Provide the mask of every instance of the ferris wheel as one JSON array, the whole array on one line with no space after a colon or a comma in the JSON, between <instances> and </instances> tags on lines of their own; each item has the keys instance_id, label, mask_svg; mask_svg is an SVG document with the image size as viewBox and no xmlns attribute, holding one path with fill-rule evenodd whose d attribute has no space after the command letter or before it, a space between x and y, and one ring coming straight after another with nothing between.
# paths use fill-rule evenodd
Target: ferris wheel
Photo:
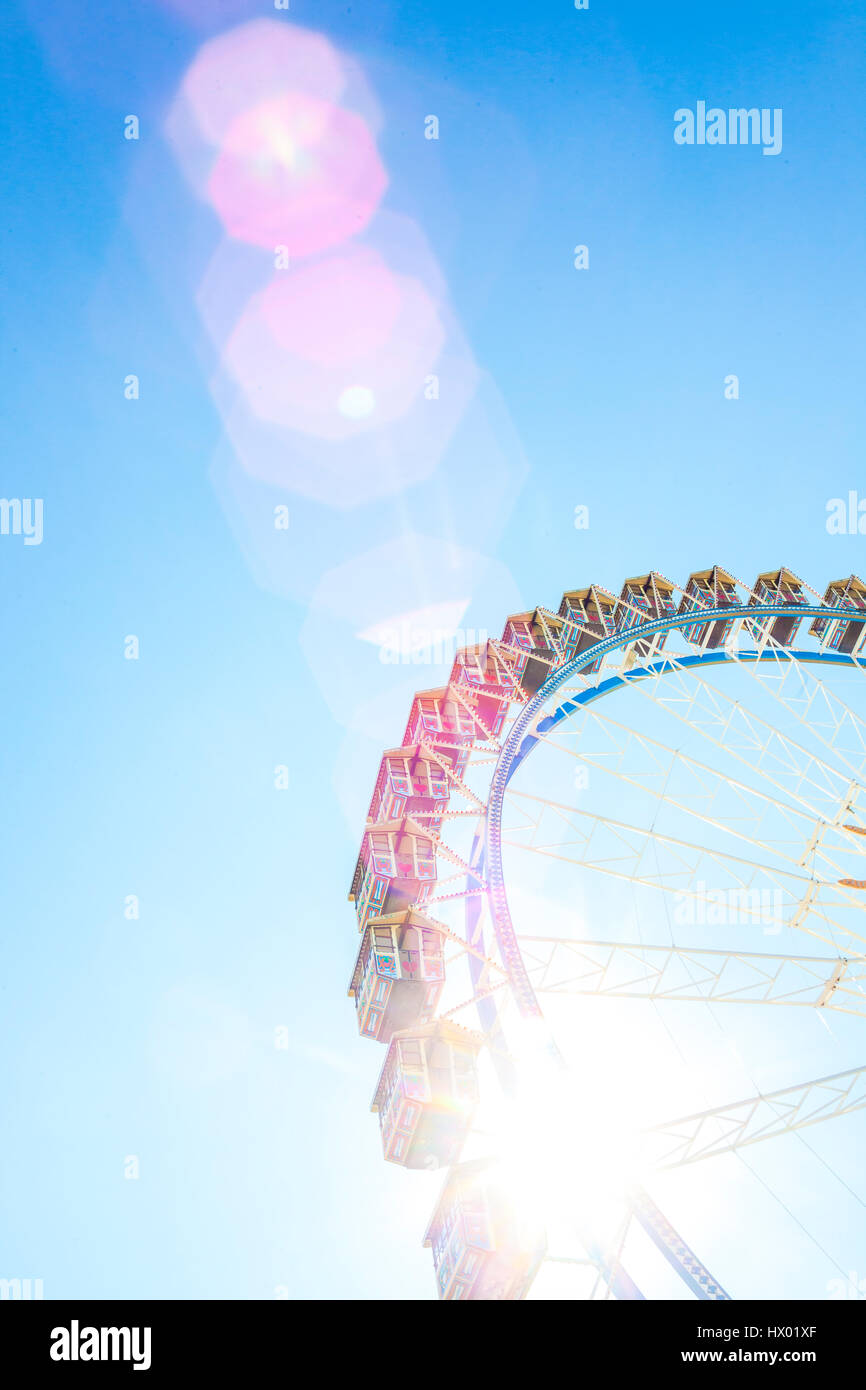
<instances>
[{"instance_id":1,"label":"ferris wheel","mask_svg":"<svg viewBox=\"0 0 866 1390\"><path fill-rule=\"evenodd\" d=\"M441 1170L439 1195L423 1240L432 1251L438 1295L446 1299L520 1299L555 1275L559 1298L675 1296L727 1300L734 1212L720 1220L709 1197L682 1232L664 1214L652 1191L699 1163L799 1140L818 1123L866 1108L866 1067L858 1063L860 1021L866 1012L866 718L861 716L866 635L866 586L854 575L817 592L785 568L761 574L752 586L717 567L692 573L682 589L655 572L627 580L618 596L597 585L565 593L556 612L542 608L509 617L501 637L458 650L446 685L415 694L402 743L382 756L350 893L361 943L350 986L361 1034L385 1047L374 1098L385 1159L408 1169ZM766 1077L830 1052L846 1064L813 1078L767 1086ZM695 1097L704 1099L667 1119L653 1107ZM746 1098L726 1092L746 1073L753 1081ZM714 1248L696 1254L691 1226ZM752 1212L746 1237L760 1241Z\"/></svg>"}]
</instances>

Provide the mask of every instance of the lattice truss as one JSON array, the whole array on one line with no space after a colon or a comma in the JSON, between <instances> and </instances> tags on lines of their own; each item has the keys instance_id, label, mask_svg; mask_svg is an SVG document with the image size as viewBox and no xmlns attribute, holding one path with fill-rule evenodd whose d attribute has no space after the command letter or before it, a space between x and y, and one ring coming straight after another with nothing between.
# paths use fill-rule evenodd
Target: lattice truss
<instances>
[{"instance_id":1,"label":"lattice truss","mask_svg":"<svg viewBox=\"0 0 866 1390\"><path fill-rule=\"evenodd\" d=\"M866 956L862 909L866 900L866 721L825 678L828 665L859 672L866 625L866 588L854 575L817 594L788 570L770 572L749 587L718 567L692 575L683 590L656 574L627 581L618 597L596 586L566 593L557 613L542 609L510 617L500 638L457 653L447 685L416 695L402 746L384 757L352 890L363 940L351 987L363 1031L389 1047L377 1098L387 1158L413 1167L419 1129L403 1128L394 1104L404 1052L424 1071L428 1109L436 1110L433 1047L487 1049L498 1066L508 1060L508 1015L542 1015L546 998L570 996L783 1007L862 1016L866 1010ZM675 926L666 940L588 939L582 931L530 934L512 923L501 882L490 866L492 836L498 852L568 865L673 899ZM734 1150L866 1106L866 1067L710 1110L651 1129L644 1137L647 1157L663 1169ZM428 1232L442 1297L522 1297L538 1265L538 1253L513 1277L481 1258L471 1278L448 1254L445 1237L476 1190L450 1179ZM700 1298L726 1296L643 1193L634 1198L633 1213ZM614 1252L584 1251L605 1292L637 1297ZM513 776L532 751L534 765L558 766L557 794L539 795L529 774ZM755 699L737 699L714 682L714 664L736 668ZM455 1175L472 1119L447 1152ZM731 922L721 944L704 945L705 930Z\"/></svg>"}]
</instances>

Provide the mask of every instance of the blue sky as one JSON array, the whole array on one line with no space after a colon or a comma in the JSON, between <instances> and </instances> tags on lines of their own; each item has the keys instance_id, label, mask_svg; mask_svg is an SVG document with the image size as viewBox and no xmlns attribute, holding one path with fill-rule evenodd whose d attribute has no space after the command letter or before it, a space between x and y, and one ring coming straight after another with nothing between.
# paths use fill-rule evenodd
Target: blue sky
<instances>
[{"instance_id":1,"label":"blue sky","mask_svg":"<svg viewBox=\"0 0 866 1390\"><path fill-rule=\"evenodd\" d=\"M264 6L200 3L198 27L160 3L14 4L3 42L3 496L44 498L44 543L0 536L4 622L3 966L0 970L2 1276L43 1277L47 1296L270 1297L278 1285L294 1296L432 1297L429 1256L418 1247L432 1193L381 1162L369 1103L379 1059L359 1044L346 987L357 943L347 891L379 751L400 741L411 688L435 685L439 670L387 667L358 632L399 612L460 600L463 626L497 631L509 610L557 602L562 590L658 569L676 579L716 562L745 577L785 563L816 585L864 568L863 538L826 534L826 500L866 486L863 464L864 157L859 132L864 72L862 7L769 3L559 6L293 3L290 22L322 33L359 63L379 111L378 144L390 183L372 238L397 246L413 224L427 248L405 254L441 275L451 336L477 363L481 382L425 478L373 494L350 506L251 478L238 466L212 389L215 361L196 297L221 236L213 214L188 188L162 127L183 72L204 40L266 10ZM677 147L673 111L697 103L784 109L784 149ZM141 141L121 138L127 112L141 113ZM289 505L290 531L274 534L272 507ZM572 268L574 245L590 247L589 271ZM440 140L423 140L424 116L439 116ZM139 374L141 399L124 400L122 382ZM140 660L123 660L126 635L140 637ZM574 530L575 505L590 506L589 530ZM139 1181L124 1181L124 1158L140 1157ZM289 768L289 792L273 789L275 765ZM290 1028L288 1052L273 1049L275 1026ZM140 897L140 920L124 919L126 895ZM740 377L739 400L723 397L728 373Z\"/></svg>"}]
</instances>

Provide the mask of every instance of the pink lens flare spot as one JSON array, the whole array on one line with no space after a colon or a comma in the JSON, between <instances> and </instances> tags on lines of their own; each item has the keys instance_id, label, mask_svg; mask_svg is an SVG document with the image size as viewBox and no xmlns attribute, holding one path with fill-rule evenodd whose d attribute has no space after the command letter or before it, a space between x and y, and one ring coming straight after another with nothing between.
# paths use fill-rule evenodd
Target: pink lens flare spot
<instances>
[{"instance_id":1,"label":"pink lens flare spot","mask_svg":"<svg viewBox=\"0 0 866 1390\"><path fill-rule=\"evenodd\" d=\"M422 392L442 349L445 335L437 307L417 279L392 273L376 253L366 248L358 248L275 277L269 287L250 301L227 342L223 361L253 409L261 419L320 438L337 440L403 417Z\"/></svg>"},{"instance_id":2,"label":"pink lens flare spot","mask_svg":"<svg viewBox=\"0 0 866 1390\"><path fill-rule=\"evenodd\" d=\"M294 274L273 279L262 295L261 313L273 341L286 350L325 367L345 367L359 363L384 350L393 339L409 300L419 294L430 302L416 278L394 274L377 251L364 247L354 247L302 268Z\"/></svg>"},{"instance_id":3,"label":"pink lens flare spot","mask_svg":"<svg viewBox=\"0 0 866 1390\"><path fill-rule=\"evenodd\" d=\"M188 69L179 92L190 111L203 137L215 146L221 145L233 122L254 107L288 93L304 94L324 102L339 102L347 82L339 54L324 36L276 20L260 18L228 31L205 43Z\"/></svg>"},{"instance_id":4,"label":"pink lens flare spot","mask_svg":"<svg viewBox=\"0 0 866 1390\"><path fill-rule=\"evenodd\" d=\"M364 229L378 206L387 185L387 177L368 127L358 115L297 91L260 103L238 116L228 129L208 183L208 196L230 236L271 250L285 245L290 256L304 257L337 245Z\"/></svg>"}]
</instances>

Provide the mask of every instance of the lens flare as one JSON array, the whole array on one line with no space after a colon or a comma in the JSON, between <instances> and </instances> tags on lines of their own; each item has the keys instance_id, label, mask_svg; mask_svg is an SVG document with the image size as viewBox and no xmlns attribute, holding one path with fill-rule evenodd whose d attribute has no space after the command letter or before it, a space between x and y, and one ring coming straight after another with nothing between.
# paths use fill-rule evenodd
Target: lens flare
<instances>
[{"instance_id":1,"label":"lens flare","mask_svg":"<svg viewBox=\"0 0 866 1390\"><path fill-rule=\"evenodd\" d=\"M321 102L334 103L342 97L346 81L339 55L324 36L270 19L258 19L230 30L203 44L184 77L180 95L202 137L213 146L220 147L233 123L249 110L290 93L303 94Z\"/></svg>"},{"instance_id":2,"label":"lens flare","mask_svg":"<svg viewBox=\"0 0 866 1390\"><path fill-rule=\"evenodd\" d=\"M291 92L257 105L239 115L228 128L208 183L208 196L230 236L270 249L285 245L290 257L310 255L332 247L361 231L368 224L387 186L387 177L366 124L358 115L301 92Z\"/></svg>"},{"instance_id":3,"label":"lens flare","mask_svg":"<svg viewBox=\"0 0 866 1390\"><path fill-rule=\"evenodd\" d=\"M338 400L338 411L348 419L361 419L371 414L375 408L375 397L372 391L368 388L360 386L352 386L343 391Z\"/></svg>"},{"instance_id":4,"label":"lens flare","mask_svg":"<svg viewBox=\"0 0 866 1390\"><path fill-rule=\"evenodd\" d=\"M261 419L317 438L339 440L403 417L423 391L426 376L436 363L445 337L436 306L422 285L411 277L394 274L373 250L358 247L275 277L265 291L252 298L230 336L224 352L225 365L243 391L253 412Z\"/></svg>"}]
</instances>

